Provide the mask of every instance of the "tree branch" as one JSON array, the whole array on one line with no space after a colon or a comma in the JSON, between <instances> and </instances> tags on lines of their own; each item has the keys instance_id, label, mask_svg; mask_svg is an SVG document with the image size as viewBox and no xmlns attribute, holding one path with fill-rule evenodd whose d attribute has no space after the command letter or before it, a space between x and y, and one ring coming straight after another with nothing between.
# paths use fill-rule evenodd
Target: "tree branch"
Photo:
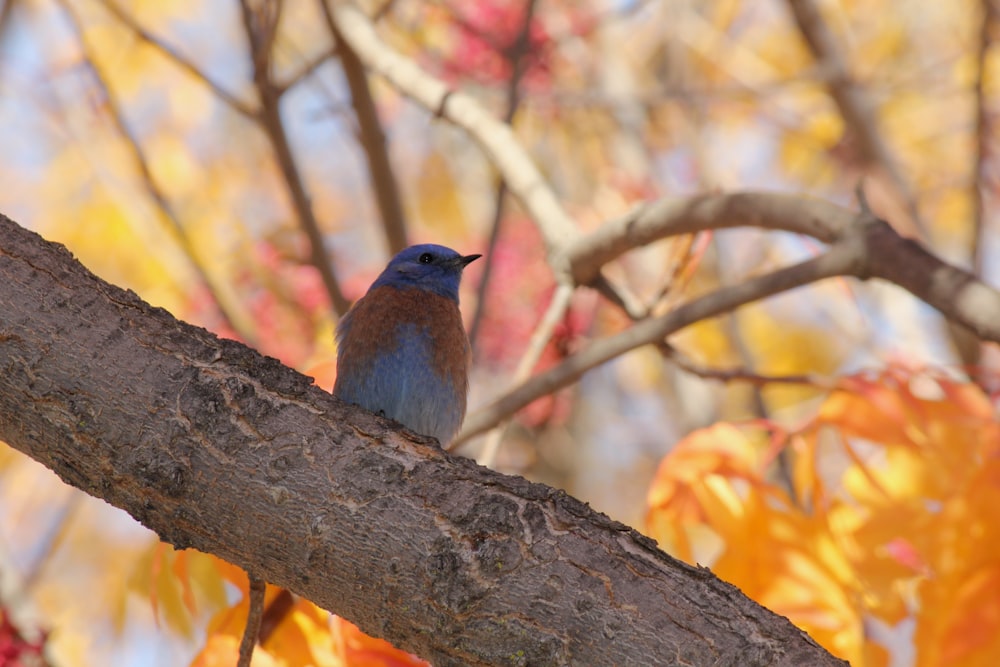
<instances>
[{"instance_id":1,"label":"tree branch","mask_svg":"<svg viewBox=\"0 0 1000 667\"><path fill-rule=\"evenodd\" d=\"M66 0L58 0L77 38L83 59L106 103L111 121L127 145L143 188L156 209L171 231L205 291L210 295L220 317L230 329L248 343L253 344L256 338L256 333L252 324L225 296L225 287L217 283L200 257L198 250L192 241L169 199L150 169L147 157L141 144L126 122L118 100L95 60L85 37L83 28L73 6Z\"/></svg>"},{"instance_id":2,"label":"tree branch","mask_svg":"<svg viewBox=\"0 0 1000 667\"><path fill-rule=\"evenodd\" d=\"M918 233L924 240L929 239L929 231L920 214L917 200L882 135L874 104L867 93L852 77L835 37L823 18L815 0L788 0L788 5L804 39L817 62L824 72L829 92L847 126L854 134L858 142L862 158L868 164L880 167L888 177L889 181L907 210Z\"/></svg>"},{"instance_id":3,"label":"tree branch","mask_svg":"<svg viewBox=\"0 0 1000 667\"><path fill-rule=\"evenodd\" d=\"M658 318L646 320L613 337L600 340L469 416L453 447L489 429L538 398L573 383L588 370L637 347L658 342L683 327L777 293L835 275L851 276L864 280L877 277L900 286L941 312L948 320L966 328L984 340L1000 342L1000 293L968 272L941 261L916 242L899 236L889 225L864 213L859 217L842 208L826 202L778 194L748 192L725 195L700 195L684 198L669 198L640 206L631 214L606 224L571 244L566 252L572 274L580 285L594 279L601 265L634 248L674 235L746 225L806 234L834 245L820 257L705 295Z\"/></svg>"},{"instance_id":4,"label":"tree branch","mask_svg":"<svg viewBox=\"0 0 1000 667\"><path fill-rule=\"evenodd\" d=\"M564 278L565 263L558 254L562 244L579 234L575 225L536 166L519 143L511 127L495 118L470 96L452 89L420 68L415 62L399 53L379 38L369 18L351 2L337 2L332 7L333 15L343 37L367 69L384 77L391 85L435 115L446 119L467 132L482 148L499 171L511 192L521 203L540 229L549 254L549 260L559 280Z\"/></svg>"},{"instance_id":5,"label":"tree branch","mask_svg":"<svg viewBox=\"0 0 1000 667\"><path fill-rule=\"evenodd\" d=\"M651 541L557 490L482 468L361 409L344 405L299 374L247 348L181 322L87 272L66 251L0 217L0 369L0 438L53 469L63 480L124 509L170 544L212 553L293 591L440 666L463 665L651 664L842 665L785 620L763 609L704 569L688 566L660 552Z\"/></svg>"},{"instance_id":6,"label":"tree branch","mask_svg":"<svg viewBox=\"0 0 1000 667\"><path fill-rule=\"evenodd\" d=\"M101 0L104 7L119 21L128 28L140 39L150 45L206 86L220 99L232 109L248 119L257 120L257 110L226 90L206 75L195 63L184 56L177 50L140 25L136 19L124 10L113 0Z\"/></svg>"},{"instance_id":7,"label":"tree branch","mask_svg":"<svg viewBox=\"0 0 1000 667\"><path fill-rule=\"evenodd\" d=\"M281 3L275 3L269 15L263 10L255 12L247 0L239 0L244 28L248 41L253 68L253 77L260 101L260 123L270 143L301 227L310 244L310 261L318 270L334 310L342 316L351 305L343 293L330 261L325 245L322 232L292 150L280 112L281 89L273 80L271 70L271 48L276 37ZM265 3L265 8L270 7L272 3Z\"/></svg>"},{"instance_id":8,"label":"tree branch","mask_svg":"<svg viewBox=\"0 0 1000 667\"><path fill-rule=\"evenodd\" d=\"M538 398L554 392L575 382L587 371L636 348L661 341L672 333L701 320L727 312L742 305L830 277L850 274L859 260L854 248L845 244L833 248L825 254L798 264L721 289L694 300L660 317L645 320L618 334L598 341L545 372L532 378L519 387L467 418L461 432L454 441L455 446L489 429Z\"/></svg>"},{"instance_id":9,"label":"tree branch","mask_svg":"<svg viewBox=\"0 0 1000 667\"><path fill-rule=\"evenodd\" d=\"M358 140L366 155L370 176L370 182L380 214L390 256L394 255L408 245L405 217L398 184L387 150L385 137L365 71L357 56L343 37L334 19L329 6L330 0L319 0L320 5L342 66L350 93L359 132Z\"/></svg>"},{"instance_id":10,"label":"tree branch","mask_svg":"<svg viewBox=\"0 0 1000 667\"><path fill-rule=\"evenodd\" d=\"M469 339L475 354L481 325L487 306L487 293L491 280L498 241L506 207L507 184L502 175L497 184L488 244L484 253L481 278L478 286L474 312L469 327ZM520 102L520 84L527 67L525 61L530 45L530 32L537 0L526 0L518 32L510 46L502 52L512 71L507 83L505 111L501 122L512 127Z\"/></svg>"}]
</instances>

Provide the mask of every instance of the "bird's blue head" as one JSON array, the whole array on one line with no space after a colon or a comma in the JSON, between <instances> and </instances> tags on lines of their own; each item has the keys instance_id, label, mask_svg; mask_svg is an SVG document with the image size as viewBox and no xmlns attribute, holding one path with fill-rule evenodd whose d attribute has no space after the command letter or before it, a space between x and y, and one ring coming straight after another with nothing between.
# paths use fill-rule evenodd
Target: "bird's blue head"
<instances>
[{"instance_id":1,"label":"bird's blue head","mask_svg":"<svg viewBox=\"0 0 1000 667\"><path fill-rule=\"evenodd\" d=\"M432 244L422 244L408 247L400 252L394 257L372 285L370 289L385 286L401 288L413 287L447 297L457 302L459 285L463 270L468 264L482 255L476 254L463 256L453 250L443 246Z\"/></svg>"}]
</instances>

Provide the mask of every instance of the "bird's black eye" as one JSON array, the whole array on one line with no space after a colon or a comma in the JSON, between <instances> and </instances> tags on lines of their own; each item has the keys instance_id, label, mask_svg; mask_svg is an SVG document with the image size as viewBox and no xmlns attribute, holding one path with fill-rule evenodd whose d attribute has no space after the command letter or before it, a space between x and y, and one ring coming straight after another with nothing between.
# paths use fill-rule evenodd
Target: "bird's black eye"
<instances>
[{"instance_id":1,"label":"bird's black eye","mask_svg":"<svg viewBox=\"0 0 1000 667\"><path fill-rule=\"evenodd\" d=\"M419 263L424 264L429 264L433 262L434 256L430 253L422 253L418 259Z\"/></svg>"}]
</instances>

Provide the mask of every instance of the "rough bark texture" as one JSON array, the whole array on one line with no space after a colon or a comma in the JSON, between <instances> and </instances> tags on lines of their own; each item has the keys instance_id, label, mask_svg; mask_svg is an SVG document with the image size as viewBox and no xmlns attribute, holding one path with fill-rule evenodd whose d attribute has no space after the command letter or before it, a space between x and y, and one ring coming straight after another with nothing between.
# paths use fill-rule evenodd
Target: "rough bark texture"
<instances>
[{"instance_id":1,"label":"rough bark texture","mask_svg":"<svg viewBox=\"0 0 1000 667\"><path fill-rule=\"evenodd\" d=\"M64 250L0 217L0 438L53 469L64 481L125 510L172 545L212 552L271 582L286 587L437 665L842 665L784 619L764 609L704 569L687 566L660 552L651 541L557 490L482 468L371 414L341 404L307 378L250 349L187 324L90 274Z\"/></svg>"}]
</instances>

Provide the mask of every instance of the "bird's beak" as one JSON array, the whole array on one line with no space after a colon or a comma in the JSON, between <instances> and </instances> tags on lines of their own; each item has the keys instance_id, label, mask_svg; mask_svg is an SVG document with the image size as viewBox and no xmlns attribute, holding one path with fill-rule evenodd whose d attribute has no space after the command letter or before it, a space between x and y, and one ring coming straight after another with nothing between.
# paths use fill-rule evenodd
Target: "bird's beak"
<instances>
[{"instance_id":1,"label":"bird's beak","mask_svg":"<svg viewBox=\"0 0 1000 667\"><path fill-rule=\"evenodd\" d=\"M481 254L473 254L469 255L458 257L456 263L463 268L473 261L481 257Z\"/></svg>"}]
</instances>

